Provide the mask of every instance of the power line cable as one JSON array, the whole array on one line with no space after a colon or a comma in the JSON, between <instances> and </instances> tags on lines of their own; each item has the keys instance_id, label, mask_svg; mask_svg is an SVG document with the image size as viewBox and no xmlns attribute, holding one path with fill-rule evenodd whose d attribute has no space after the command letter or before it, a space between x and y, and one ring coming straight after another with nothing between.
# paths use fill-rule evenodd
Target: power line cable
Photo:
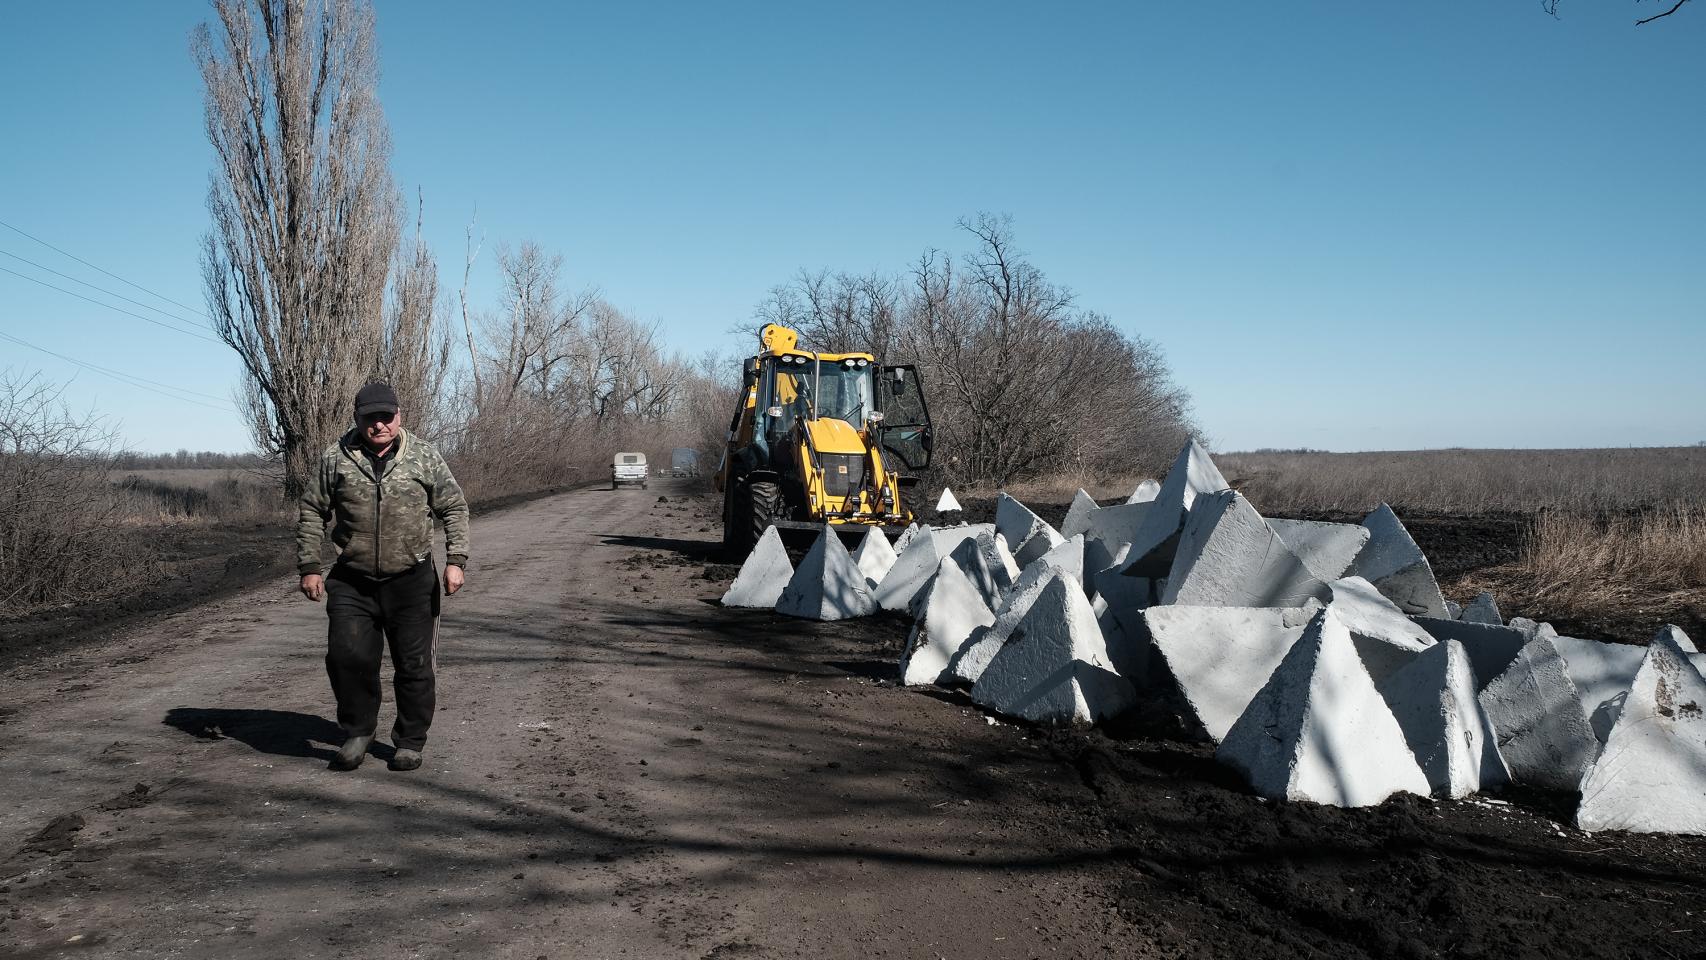
<instances>
[{"instance_id":1,"label":"power line cable","mask_svg":"<svg viewBox=\"0 0 1706 960\"><path fill-rule=\"evenodd\" d=\"M0 331L0 338L59 359L134 387L172 399L224 412L235 412L236 408L228 402L214 396L150 380L81 360L56 352ZM179 394L189 394L221 401L221 406L197 400Z\"/></svg>"},{"instance_id":2,"label":"power line cable","mask_svg":"<svg viewBox=\"0 0 1706 960\"><path fill-rule=\"evenodd\" d=\"M160 294L115 274L30 234L0 219L0 225L14 232L97 271L152 296L201 316L211 322L212 318L201 311Z\"/></svg>"},{"instance_id":3,"label":"power line cable","mask_svg":"<svg viewBox=\"0 0 1706 960\"><path fill-rule=\"evenodd\" d=\"M197 322L143 302L125 296L17 255L1 249L0 254L47 272L54 275L124 301L192 326L201 326Z\"/></svg>"},{"instance_id":4,"label":"power line cable","mask_svg":"<svg viewBox=\"0 0 1706 960\"><path fill-rule=\"evenodd\" d=\"M185 335L216 343L221 342L214 337L173 325L157 319L132 312L35 278L0 266L0 271L103 307Z\"/></svg>"}]
</instances>

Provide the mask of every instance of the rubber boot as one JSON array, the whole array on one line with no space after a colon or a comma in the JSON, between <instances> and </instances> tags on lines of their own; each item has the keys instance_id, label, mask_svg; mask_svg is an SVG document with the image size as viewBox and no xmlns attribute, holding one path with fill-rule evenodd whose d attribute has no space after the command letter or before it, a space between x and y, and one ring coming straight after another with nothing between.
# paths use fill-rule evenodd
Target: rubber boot
<instances>
[{"instance_id":1,"label":"rubber boot","mask_svg":"<svg viewBox=\"0 0 1706 960\"><path fill-rule=\"evenodd\" d=\"M348 771L353 770L360 766L364 760L368 749L374 738L370 736L356 736L348 738L329 764L330 769L342 771Z\"/></svg>"}]
</instances>

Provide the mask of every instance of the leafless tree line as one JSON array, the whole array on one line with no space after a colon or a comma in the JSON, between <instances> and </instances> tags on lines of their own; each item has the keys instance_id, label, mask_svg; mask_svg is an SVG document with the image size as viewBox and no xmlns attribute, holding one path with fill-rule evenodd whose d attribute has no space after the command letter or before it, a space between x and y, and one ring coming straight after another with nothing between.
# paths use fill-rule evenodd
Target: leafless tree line
<instances>
[{"instance_id":1,"label":"leafless tree line","mask_svg":"<svg viewBox=\"0 0 1706 960\"><path fill-rule=\"evenodd\" d=\"M936 459L944 478L956 483L997 485L1064 472L1088 478L1157 471L1193 431L1188 393L1173 380L1160 348L1146 339L1123 332L1106 316L1079 309L1071 292L1055 284L1016 248L1010 218L984 214L959 224L973 240L973 250L961 257L928 250L902 275L805 272L772 292L756 311L759 320L798 328L808 343L824 351L868 350L890 362L914 361L921 367L936 429Z\"/></svg>"},{"instance_id":2,"label":"leafless tree line","mask_svg":"<svg viewBox=\"0 0 1706 960\"><path fill-rule=\"evenodd\" d=\"M468 311L469 361L447 385L450 416L440 432L459 469L471 485L490 494L571 482L608 469L611 454L622 449L638 449L662 457L673 446L702 446L702 430L688 415L707 393L700 367L667 350L657 324L639 321L590 290L565 291L562 258L528 241L515 248L500 246L496 256L502 291L499 305L487 311Z\"/></svg>"}]
</instances>

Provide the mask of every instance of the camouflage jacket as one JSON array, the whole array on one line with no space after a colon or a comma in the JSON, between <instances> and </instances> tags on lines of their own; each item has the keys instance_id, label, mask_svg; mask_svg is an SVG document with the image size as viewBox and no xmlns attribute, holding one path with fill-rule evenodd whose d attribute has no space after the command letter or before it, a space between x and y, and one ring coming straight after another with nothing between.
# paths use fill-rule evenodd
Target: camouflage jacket
<instances>
[{"instance_id":1,"label":"camouflage jacket","mask_svg":"<svg viewBox=\"0 0 1706 960\"><path fill-rule=\"evenodd\" d=\"M332 540L340 551L339 562L364 576L389 577L406 571L431 554L434 516L445 526L448 563L466 564L468 549L468 508L464 495L439 452L431 444L403 430L398 437L395 455L385 464L379 480L357 434L353 430L327 449L299 504L297 537L299 574L321 573L321 551L327 522L332 522Z\"/></svg>"}]
</instances>

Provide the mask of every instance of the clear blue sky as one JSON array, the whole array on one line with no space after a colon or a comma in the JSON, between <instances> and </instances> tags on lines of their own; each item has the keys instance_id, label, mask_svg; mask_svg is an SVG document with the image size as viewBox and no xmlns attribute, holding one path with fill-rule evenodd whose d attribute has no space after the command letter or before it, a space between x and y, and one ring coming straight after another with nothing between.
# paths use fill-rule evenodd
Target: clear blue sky
<instances>
[{"instance_id":1,"label":"clear blue sky","mask_svg":"<svg viewBox=\"0 0 1706 960\"><path fill-rule=\"evenodd\" d=\"M493 299L492 243L533 239L564 254L570 286L592 285L689 352L736 343L723 333L799 267L898 271L925 248L964 249L954 220L984 210L1012 214L1021 248L1081 303L1162 346L1219 448L1648 445L1706 441L1706 177L1706 5L1637 29L1632 20L1654 6L1567 0L1557 21L1530 2L1223 4L476 4L383 1L378 6L383 82L399 186L425 191L427 231L448 288L459 282L464 228L476 208L487 240L473 294ZM204 3L7 4L0 57L0 219L182 303L202 307L198 259L209 157L187 37ZM0 331L71 357L215 397L230 397L239 370L227 347L175 334L0 272ZM72 402L110 414L137 449L246 449L249 440L235 412L170 400L0 340L0 366L71 380ZM143 301L150 298L0 227L0 249ZM0 255L0 266L153 315Z\"/></svg>"}]
</instances>

